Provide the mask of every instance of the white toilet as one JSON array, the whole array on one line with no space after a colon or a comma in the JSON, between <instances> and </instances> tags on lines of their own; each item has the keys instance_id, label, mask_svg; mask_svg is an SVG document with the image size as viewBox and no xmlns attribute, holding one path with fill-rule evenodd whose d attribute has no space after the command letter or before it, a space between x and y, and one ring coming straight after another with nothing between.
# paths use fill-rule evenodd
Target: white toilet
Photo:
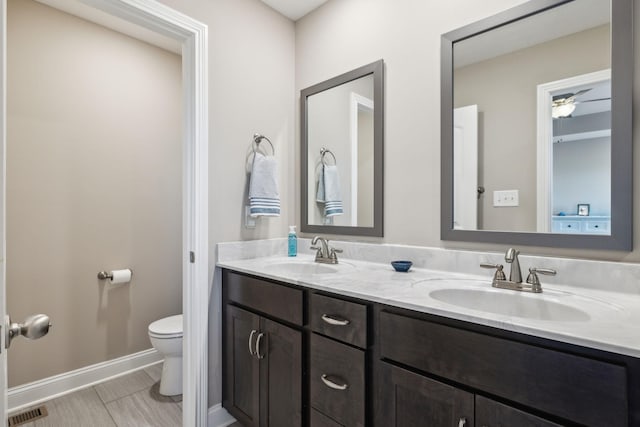
<instances>
[{"instance_id":1,"label":"white toilet","mask_svg":"<svg viewBox=\"0 0 640 427\"><path fill-rule=\"evenodd\" d=\"M183 315L181 314L157 320L150 324L148 328L150 340L153 346L160 354L164 356L164 360L159 392L160 394L168 396L178 395L182 394L182 371Z\"/></svg>"}]
</instances>

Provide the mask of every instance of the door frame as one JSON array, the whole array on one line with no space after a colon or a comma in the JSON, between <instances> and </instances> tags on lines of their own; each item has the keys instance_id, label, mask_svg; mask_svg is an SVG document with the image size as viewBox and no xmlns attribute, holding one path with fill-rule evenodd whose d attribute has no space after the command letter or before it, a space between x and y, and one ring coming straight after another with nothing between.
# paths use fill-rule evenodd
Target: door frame
<instances>
[{"instance_id":1,"label":"door frame","mask_svg":"<svg viewBox=\"0 0 640 427\"><path fill-rule=\"evenodd\" d=\"M183 425L204 427L207 423L208 401L208 346L208 306L209 296L208 273L208 38L208 26L153 0L79 0L87 5L176 40L182 45L183 125L183 201L182 247L183 291ZM6 43L7 0L0 0L0 231L0 319L4 319L6 314L6 175ZM6 421L7 413L7 360L4 342L4 333L0 333L0 393L0 414Z\"/></svg>"},{"instance_id":2,"label":"door frame","mask_svg":"<svg viewBox=\"0 0 640 427\"><path fill-rule=\"evenodd\" d=\"M553 200L553 132L552 106L553 98L552 92L581 85L595 83L611 79L611 68L579 75L538 85L536 90L537 102L537 168L536 231L540 233L552 233Z\"/></svg>"}]
</instances>

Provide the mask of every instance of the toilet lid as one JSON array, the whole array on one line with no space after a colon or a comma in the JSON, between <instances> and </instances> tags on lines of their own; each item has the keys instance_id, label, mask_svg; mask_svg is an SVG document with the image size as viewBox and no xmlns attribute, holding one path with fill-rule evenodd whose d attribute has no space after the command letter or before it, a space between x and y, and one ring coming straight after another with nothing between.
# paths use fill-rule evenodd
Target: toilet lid
<instances>
[{"instance_id":1,"label":"toilet lid","mask_svg":"<svg viewBox=\"0 0 640 427\"><path fill-rule=\"evenodd\" d=\"M183 329L183 315L181 314L160 319L151 323L148 328L150 333L156 335L182 335Z\"/></svg>"}]
</instances>

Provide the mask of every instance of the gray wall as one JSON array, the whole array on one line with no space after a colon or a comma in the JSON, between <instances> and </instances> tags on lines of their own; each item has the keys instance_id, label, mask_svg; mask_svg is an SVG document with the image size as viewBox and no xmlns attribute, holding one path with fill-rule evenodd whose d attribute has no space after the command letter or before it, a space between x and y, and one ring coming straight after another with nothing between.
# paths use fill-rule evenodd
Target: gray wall
<instances>
[{"instance_id":1,"label":"gray wall","mask_svg":"<svg viewBox=\"0 0 640 427\"><path fill-rule=\"evenodd\" d=\"M558 143L553 145L553 209L554 215L561 211L567 214L577 214L577 204L590 204L590 215L611 215L611 201L610 197L611 179L611 141L610 137L585 140L581 140Z\"/></svg>"},{"instance_id":2,"label":"gray wall","mask_svg":"<svg viewBox=\"0 0 640 427\"><path fill-rule=\"evenodd\" d=\"M7 307L16 322L34 313L47 313L55 324L49 335L37 341L15 340L9 353L9 386L15 386L151 348L146 327L154 320L182 312L181 251L182 234L181 199L181 60L179 56L29 0L8 1L7 196ZM96 279L97 271L132 267L135 273L130 285L112 286Z\"/></svg>"},{"instance_id":3,"label":"gray wall","mask_svg":"<svg viewBox=\"0 0 640 427\"><path fill-rule=\"evenodd\" d=\"M480 200L483 217L477 228L487 230L536 231L536 155L537 85L604 69L610 68L609 26L605 25L477 63L455 70L454 107L477 104L479 109L479 157L481 164L479 171L478 184L484 186L486 191ZM493 190L519 190L519 207L493 207Z\"/></svg>"}]
</instances>

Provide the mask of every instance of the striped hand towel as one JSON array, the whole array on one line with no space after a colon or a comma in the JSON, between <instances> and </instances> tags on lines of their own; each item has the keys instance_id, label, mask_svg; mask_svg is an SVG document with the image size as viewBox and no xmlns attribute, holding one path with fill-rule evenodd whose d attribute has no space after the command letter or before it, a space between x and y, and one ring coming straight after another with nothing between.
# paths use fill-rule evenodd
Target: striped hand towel
<instances>
[{"instance_id":1,"label":"striped hand towel","mask_svg":"<svg viewBox=\"0 0 640 427\"><path fill-rule=\"evenodd\" d=\"M316 201L319 202L324 203L324 213L325 217L330 217L344 214L343 213L343 206L341 198L340 185L338 170L337 165L323 165L319 175L318 186Z\"/></svg>"},{"instance_id":2,"label":"striped hand towel","mask_svg":"<svg viewBox=\"0 0 640 427\"><path fill-rule=\"evenodd\" d=\"M250 180L249 193L249 203L250 215L254 217L261 216L280 216L280 202L277 179L278 175L277 170L277 162L274 156L265 156L257 151L254 156Z\"/></svg>"}]
</instances>

